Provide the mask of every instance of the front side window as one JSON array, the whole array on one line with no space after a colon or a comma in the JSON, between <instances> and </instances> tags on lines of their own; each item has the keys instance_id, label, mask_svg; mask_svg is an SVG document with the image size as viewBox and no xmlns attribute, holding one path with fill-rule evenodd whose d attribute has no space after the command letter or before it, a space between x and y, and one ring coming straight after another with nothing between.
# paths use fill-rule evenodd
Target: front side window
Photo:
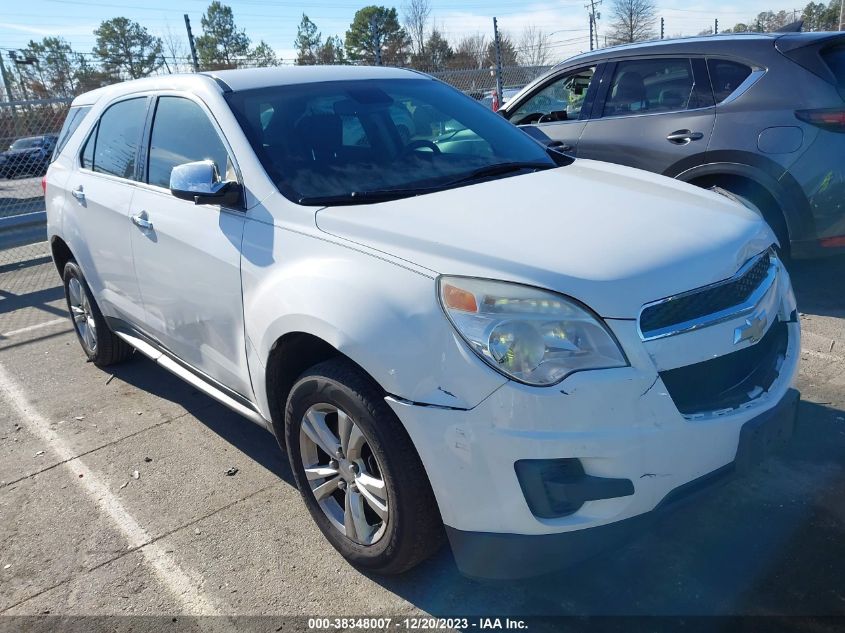
<instances>
[{"instance_id":1,"label":"front side window","mask_svg":"<svg viewBox=\"0 0 845 633\"><path fill-rule=\"evenodd\" d=\"M93 140L93 159L90 167L93 171L129 179L135 179L136 156L145 119L147 103L146 98L137 98L119 102L109 107L100 118L97 133L90 138L83 153L83 167L85 153Z\"/></svg>"},{"instance_id":2,"label":"front side window","mask_svg":"<svg viewBox=\"0 0 845 633\"><path fill-rule=\"evenodd\" d=\"M274 87L230 93L226 97L260 161L281 192L290 199L303 204L318 204L317 200L352 204L402 197L412 191L420 193L466 184L477 177L503 177L524 170L556 167L544 148L500 117L447 85L426 78L339 81Z\"/></svg>"},{"instance_id":3,"label":"front side window","mask_svg":"<svg viewBox=\"0 0 845 633\"><path fill-rule=\"evenodd\" d=\"M517 125L529 123L551 121L578 120L581 115L581 111L585 101L588 89L595 73L596 67L592 66L564 74L534 94L526 101L509 117L512 122Z\"/></svg>"},{"instance_id":4,"label":"front side window","mask_svg":"<svg viewBox=\"0 0 845 633\"><path fill-rule=\"evenodd\" d=\"M707 64L716 103L720 103L729 97L748 77L752 71L750 67L744 64L728 60L714 59L708 59Z\"/></svg>"},{"instance_id":5,"label":"front side window","mask_svg":"<svg viewBox=\"0 0 845 633\"><path fill-rule=\"evenodd\" d=\"M661 58L657 59L622 61L617 64L603 109L602 117L633 115L686 110L690 106L695 84L690 60L686 58Z\"/></svg>"},{"instance_id":6,"label":"front side window","mask_svg":"<svg viewBox=\"0 0 845 633\"><path fill-rule=\"evenodd\" d=\"M178 165L199 161L210 160L214 162L221 179L227 181L236 179L226 148L217 131L205 112L197 103L185 98L164 96L158 99L150 140L148 180L149 184L169 189L171 170Z\"/></svg>"}]
</instances>

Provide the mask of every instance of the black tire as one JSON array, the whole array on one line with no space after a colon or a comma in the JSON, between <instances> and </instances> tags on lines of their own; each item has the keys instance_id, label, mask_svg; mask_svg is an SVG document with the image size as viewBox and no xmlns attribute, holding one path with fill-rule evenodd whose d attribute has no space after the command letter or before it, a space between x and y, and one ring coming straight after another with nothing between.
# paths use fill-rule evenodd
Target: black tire
<instances>
[{"instance_id":1,"label":"black tire","mask_svg":"<svg viewBox=\"0 0 845 633\"><path fill-rule=\"evenodd\" d=\"M71 260L65 264L63 277L66 302L71 319L78 339L89 361L100 367L108 366L124 361L133 353L134 349L127 343L115 335L108 326L98 306L78 264ZM79 307L72 304L77 302L72 296L76 290L81 290L87 303L89 310L87 314L79 314ZM90 332L90 337L84 334L83 328L88 326L87 322L89 315L95 327ZM72 292L71 288L78 282L78 288ZM85 321L84 325L78 321Z\"/></svg>"},{"instance_id":2,"label":"black tire","mask_svg":"<svg viewBox=\"0 0 845 633\"><path fill-rule=\"evenodd\" d=\"M352 564L366 570L385 575L403 573L431 556L443 544L444 532L438 508L422 463L404 427L384 400L383 393L363 371L346 359L339 357L318 364L300 377L291 390L285 408L285 437L288 456L298 486L307 508L325 536L338 552ZM382 536L370 545L363 545L349 538L333 525L319 504L309 485L301 457L300 430L304 415L312 406L325 403L334 406L346 413L363 433L376 460L387 491L389 502L389 513Z\"/></svg>"}]
</instances>

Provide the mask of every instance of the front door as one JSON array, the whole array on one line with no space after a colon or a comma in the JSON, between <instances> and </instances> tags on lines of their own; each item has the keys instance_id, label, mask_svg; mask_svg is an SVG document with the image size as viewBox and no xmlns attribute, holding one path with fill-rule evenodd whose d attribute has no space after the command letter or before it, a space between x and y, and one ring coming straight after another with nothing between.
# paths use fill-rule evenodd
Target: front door
<instances>
[{"instance_id":1,"label":"front door","mask_svg":"<svg viewBox=\"0 0 845 633\"><path fill-rule=\"evenodd\" d=\"M597 66L594 65L562 72L542 84L507 110L507 118L513 123L519 126L535 126L552 139L559 142L561 150L573 154L577 153L578 143L586 124L585 117L588 113L590 98L596 89Z\"/></svg>"},{"instance_id":2,"label":"front door","mask_svg":"<svg viewBox=\"0 0 845 633\"><path fill-rule=\"evenodd\" d=\"M675 177L684 164L703 162L715 123L715 106L703 59L657 58L619 61L616 65L606 89L599 96L592 115L581 137L578 148L578 157L621 164Z\"/></svg>"},{"instance_id":3,"label":"front door","mask_svg":"<svg viewBox=\"0 0 845 633\"><path fill-rule=\"evenodd\" d=\"M220 132L201 103L183 96L160 96L157 101L149 139L148 165L144 184L139 185L131 204L132 240L136 272L146 313L145 330L173 354L207 376L244 396L251 393L245 354L240 268L240 254L245 212L213 205L200 205L174 197L169 190L170 172L176 165L203 160L213 160L223 180L237 180L229 153Z\"/></svg>"}]
</instances>

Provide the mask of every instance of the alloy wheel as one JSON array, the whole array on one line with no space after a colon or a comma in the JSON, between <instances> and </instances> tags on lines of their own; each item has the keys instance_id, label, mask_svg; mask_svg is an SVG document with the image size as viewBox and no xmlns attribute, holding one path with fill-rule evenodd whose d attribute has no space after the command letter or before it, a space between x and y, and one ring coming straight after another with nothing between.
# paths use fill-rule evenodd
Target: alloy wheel
<instances>
[{"instance_id":1,"label":"alloy wheel","mask_svg":"<svg viewBox=\"0 0 845 633\"><path fill-rule=\"evenodd\" d=\"M367 546L374 544L385 534L389 519L388 495L383 473L368 438L350 416L333 405L322 403L311 406L304 415L300 427L300 453L303 467L312 493L333 527L356 543Z\"/></svg>"},{"instance_id":2,"label":"alloy wheel","mask_svg":"<svg viewBox=\"0 0 845 633\"><path fill-rule=\"evenodd\" d=\"M80 281L77 277L72 277L68 283L68 287L69 303L74 324L80 337L90 352L94 353L97 347L96 324L88 297Z\"/></svg>"}]
</instances>

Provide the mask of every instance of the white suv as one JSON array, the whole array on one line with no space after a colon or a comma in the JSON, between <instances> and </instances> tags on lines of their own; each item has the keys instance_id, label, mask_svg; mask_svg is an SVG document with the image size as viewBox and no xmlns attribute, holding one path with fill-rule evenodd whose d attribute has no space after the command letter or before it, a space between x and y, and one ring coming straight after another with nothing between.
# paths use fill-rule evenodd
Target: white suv
<instances>
[{"instance_id":1,"label":"white suv","mask_svg":"<svg viewBox=\"0 0 845 633\"><path fill-rule=\"evenodd\" d=\"M775 255L773 234L756 214L725 197L642 171L566 157L542 146L500 117L441 82L407 70L357 67L300 67L157 77L99 89L76 98L45 182L50 240L79 340L90 360L102 366L127 359L133 348L274 434L287 453L306 506L325 536L351 563L382 573L401 573L430 555L447 535L461 571L476 577L524 576L543 572L590 553L701 484L754 462L792 430L800 330L789 276ZM410 135L397 132L397 120L414 126Z\"/></svg>"}]
</instances>

